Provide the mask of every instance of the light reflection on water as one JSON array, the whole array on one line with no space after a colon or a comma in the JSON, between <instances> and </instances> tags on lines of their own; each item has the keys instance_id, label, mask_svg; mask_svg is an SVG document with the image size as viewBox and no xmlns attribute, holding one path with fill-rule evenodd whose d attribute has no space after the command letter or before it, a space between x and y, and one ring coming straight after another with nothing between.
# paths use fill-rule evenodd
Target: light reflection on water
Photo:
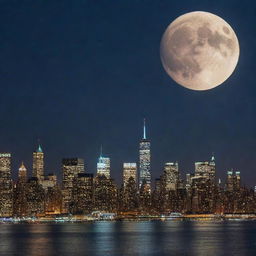
<instances>
[{"instance_id":1,"label":"light reflection on water","mask_svg":"<svg viewBox=\"0 0 256 256\"><path fill-rule=\"evenodd\" d=\"M0 255L24 255L28 256L69 255L105 255L116 256L127 255L138 256L151 255L158 255L163 256L168 255L197 255L201 256L222 255L256 255L256 222L245 221L237 222L211 222L153 221L133 222L125 221L123 222L108 222L53 224L4 224L0 225Z\"/></svg>"}]
</instances>

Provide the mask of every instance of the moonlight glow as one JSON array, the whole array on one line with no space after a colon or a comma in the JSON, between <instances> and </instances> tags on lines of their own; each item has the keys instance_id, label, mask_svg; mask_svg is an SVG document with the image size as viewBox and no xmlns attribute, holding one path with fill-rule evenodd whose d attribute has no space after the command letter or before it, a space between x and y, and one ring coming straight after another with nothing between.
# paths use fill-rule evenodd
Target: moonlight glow
<instances>
[{"instance_id":1,"label":"moonlight glow","mask_svg":"<svg viewBox=\"0 0 256 256\"><path fill-rule=\"evenodd\" d=\"M211 89L223 83L233 72L237 64L239 56L239 44L235 33L228 23L216 15L206 12L191 12L179 17L170 24L166 30L161 40L160 53L163 66L167 73L179 84L187 88L195 90L206 90Z\"/></svg>"}]
</instances>

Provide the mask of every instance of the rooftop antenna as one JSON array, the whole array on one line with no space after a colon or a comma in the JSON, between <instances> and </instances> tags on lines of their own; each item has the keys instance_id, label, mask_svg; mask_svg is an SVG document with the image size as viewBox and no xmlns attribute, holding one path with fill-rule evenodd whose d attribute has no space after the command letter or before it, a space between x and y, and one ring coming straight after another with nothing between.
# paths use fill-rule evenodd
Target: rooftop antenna
<instances>
[{"instance_id":1,"label":"rooftop antenna","mask_svg":"<svg viewBox=\"0 0 256 256\"><path fill-rule=\"evenodd\" d=\"M101 143L100 150L100 157L102 157L103 148Z\"/></svg>"},{"instance_id":2,"label":"rooftop antenna","mask_svg":"<svg viewBox=\"0 0 256 256\"><path fill-rule=\"evenodd\" d=\"M146 139L146 120L144 117L144 121L143 132L143 139Z\"/></svg>"}]
</instances>

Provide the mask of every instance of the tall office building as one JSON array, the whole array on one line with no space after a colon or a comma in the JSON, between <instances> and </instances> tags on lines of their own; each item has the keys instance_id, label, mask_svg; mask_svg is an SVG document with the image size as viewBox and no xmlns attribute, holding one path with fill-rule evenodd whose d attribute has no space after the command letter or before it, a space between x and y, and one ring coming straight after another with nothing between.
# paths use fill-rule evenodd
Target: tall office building
<instances>
[{"instance_id":1,"label":"tall office building","mask_svg":"<svg viewBox=\"0 0 256 256\"><path fill-rule=\"evenodd\" d=\"M9 153L0 153L0 179L3 180L7 180L11 179L11 154Z\"/></svg>"},{"instance_id":2,"label":"tall office building","mask_svg":"<svg viewBox=\"0 0 256 256\"><path fill-rule=\"evenodd\" d=\"M33 153L33 177L36 177L40 184L44 179L44 154L40 145L39 145L37 150L34 152Z\"/></svg>"},{"instance_id":3,"label":"tall office building","mask_svg":"<svg viewBox=\"0 0 256 256\"><path fill-rule=\"evenodd\" d=\"M134 175L127 177L128 179L126 183L124 183L124 188L122 191L122 204L118 204L121 205L122 207L121 206L122 211L135 211L137 210L139 205L139 201L137 185Z\"/></svg>"},{"instance_id":4,"label":"tall office building","mask_svg":"<svg viewBox=\"0 0 256 256\"><path fill-rule=\"evenodd\" d=\"M106 157L103 157L102 155L102 151L101 154L98 160L97 167L97 175L101 176L105 175L104 176L109 179L110 177L110 158Z\"/></svg>"},{"instance_id":5,"label":"tall office building","mask_svg":"<svg viewBox=\"0 0 256 256\"><path fill-rule=\"evenodd\" d=\"M60 214L62 209L62 193L61 189L57 184L56 186L50 187L47 188L45 199L45 210L46 214Z\"/></svg>"},{"instance_id":6,"label":"tall office building","mask_svg":"<svg viewBox=\"0 0 256 256\"><path fill-rule=\"evenodd\" d=\"M87 214L92 212L93 208L93 174L87 173L79 173L77 177L74 179L73 198L73 207L72 212L78 214Z\"/></svg>"},{"instance_id":7,"label":"tall office building","mask_svg":"<svg viewBox=\"0 0 256 256\"><path fill-rule=\"evenodd\" d=\"M13 212L13 186L11 176L11 154L9 153L1 153L0 156L0 217L3 217L12 216Z\"/></svg>"},{"instance_id":8,"label":"tall office building","mask_svg":"<svg viewBox=\"0 0 256 256\"><path fill-rule=\"evenodd\" d=\"M227 172L227 177L226 190L230 192L236 191L240 191L239 190L241 186L241 182L240 173L239 171L234 171L232 170Z\"/></svg>"},{"instance_id":9,"label":"tall office building","mask_svg":"<svg viewBox=\"0 0 256 256\"><path fill-rule=\"evenodd\" d=\"M170 163L166 163L164 167L164 173L165 189L169 191L170 190L176 190L178 187L179 177L178 162L168 162Z\"/></svg>"},{"instance_id":10,"label":"tall office building","mask_svg":"<svg viewBox=\"0 0 256 256\"><path fill-rule=\"evenodd\" d=\"M44 189L47 190L48 188L52 188L56 186L57 184L57 176L52 173L47 174L49 175L44 176L44 179L42 183L41 184Z\"/></svg>"},{"instance_id":11,"label":"tall office building","mask_svg":"<svg viewBox=\"0 0 256 256\"><path fill-rule=\"evenodd\" d=\"M136 184L137 178L137 167L136 163L123 163L123 181L124 189L128 183L129 179L132 178L133 178Z\"/></svg>"},{"instance_id":12,"label":"tall office building","mask_svg":"<svg viewBox=\"0 0 256 256\"><path fill-rule=\"evenodd\" d=\"M74 178L76 178L77 177L79 173L84 173L84 160L79 158L67 158L62 160L63 181L63 212L69 212L70 208L70 204L72 200L73 184Z\"/></svg>"},{"instance_id":13,"label":"tall office building","mask_svg":"<svg viewBox=\"0 0 256 256\"><path fill-rule=\"evenodd\" d=\"M140 188L143 182L146 183L147 186L150 191L151 189L151 175L150 156L150 142L146 137L146 129L145 120L144 118L143 137L139 146L139 184Z\"/></svg>"},{"instance_id":14,"label":"tall office building","mask_svg":"<svg viewBox=\"0 0 256 256\"><path fill-rule=\"evenodd\" d=\"M201 177L207 180L215 181L215 173L216 172L215 167L215 160L214 156L212 156L210 161L200 162L195 162L195 177Z\"/></svg>"},{"instance_id":15,"label":"tall office building","mask_svg":"<svg viewBox=\"0 0 256 256\"><path fill-rule=\"evenodd\" d=\"M27 201L27 194L26 196L27 188L27 170L25 166L22 161L22 163L18 171L18 180L16 184L14 186L14 205L13 209L14 213L14 216L19 216L17 217L26 216L27 214L27 210L28 206Z\"/></svg>"},{"instance_id":16,"label":"tall office building","mask_svg":"<svg viewBox=\"0 0 256 256\"><path fill-rule=\"evenodd\" d=\"M97 175L94 180L94 209L96 210L110 212L115 212L117 208L117 187L113 179L109 179L104 175Z\"/></svg>"},{"instance_id":17,"label":"tall office building","mask_svg":"<svg viewBox=\"0 0 256 256\"><path fill-rule=\"evenodd\" d=\"M18 171L18 181L24 183L27 181L27 170L23 162L22 163Z\"/></svg>"},{"instance_id":18,"label":"tall office building","mask_svg":"<svg viewBox=\"0 0 256 256\"><path fill-rule=\"evenodd\" d=\"M26 187L26 202L27 206L26 213L27 216L43 216L45 213L45 192L41 185L40 184L39 180L35 177L31 177L30 179L29 177Z\"/></svg>"}]
</instances>

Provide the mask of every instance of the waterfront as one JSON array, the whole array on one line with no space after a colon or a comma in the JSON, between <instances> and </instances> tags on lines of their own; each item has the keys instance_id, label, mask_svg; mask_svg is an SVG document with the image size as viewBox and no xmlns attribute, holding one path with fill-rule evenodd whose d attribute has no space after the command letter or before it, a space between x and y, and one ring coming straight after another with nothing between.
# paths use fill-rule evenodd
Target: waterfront
<instances>
[{"instance_id":1,"label":"waterfront","mask_svg":"<svg viewBox=\"0 0 256 256\"><path fill-rule=\"evenodd\" d=\"M29 256L64 255L109 255L113 256L128 255L150 255L154 256L159 255L163 256L168 255L209 255L256 255L256 221L221 221L217 222L207 221L98 221L100 222L76 223L69 223L55 224L51 223L31 224L0 224L0 255L25 255Z\"/></svg>"}]
</instances>

